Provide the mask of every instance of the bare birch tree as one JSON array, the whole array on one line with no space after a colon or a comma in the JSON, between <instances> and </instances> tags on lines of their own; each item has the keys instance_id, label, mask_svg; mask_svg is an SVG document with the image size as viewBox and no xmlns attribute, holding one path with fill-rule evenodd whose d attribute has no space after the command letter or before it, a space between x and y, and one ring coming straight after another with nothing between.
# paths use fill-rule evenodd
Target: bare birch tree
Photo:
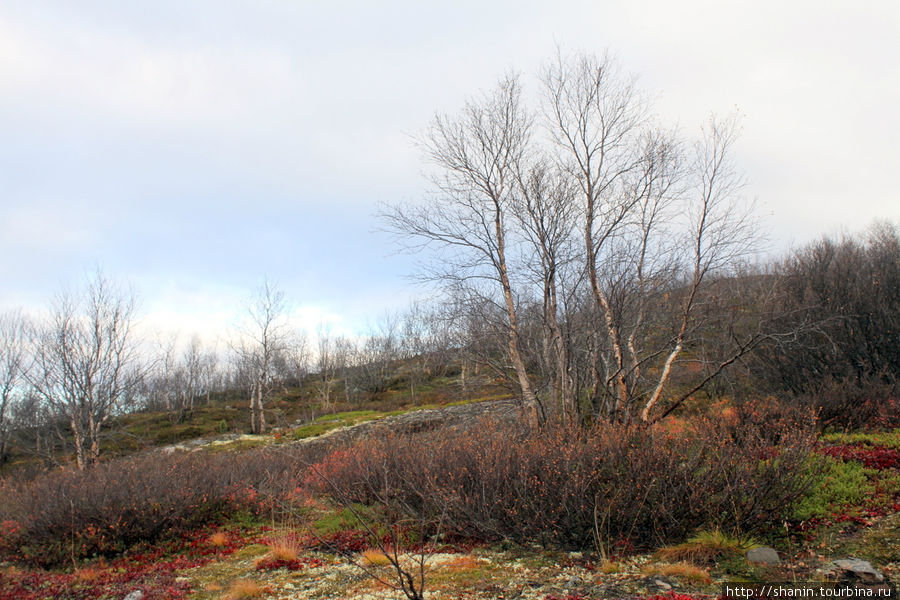
<instances>
[{"instance_id":1,"label":"bare birch tree","mask_svg":"<svg viewBox=\"0 0 900 600\"><path fill-rule=\"evenodd\" d=\"M266 426L265 405L270 396L276 373L275 365L277 357L284 352L287 341L287 331L285 322L286 310L284 295L273 283L265 280L247 307L248 319L242 338L237 348L240 359L248 374L250 387L251 432L255 434L265 433Z\"/></svg>"},{"instance_id":2,"label":"bare birch tree","mask_svg":"<svg viewBox=\"0 0 900 600\"><path fill-rule=\"evenodd\" d=\"M6 461L11 430L11 414L14 400L22 396L29 366L27 322L24 316L20 312L16 311L0 314L0 464Z\"/></svg>"},{"instance_id":3,"label":"bare birch tree","mask_svg":"<svg viewBox=\"0 0 900 600\"><path fill-rule=\"evenodd\" d=\"M533 390L522 352L516 294L513 285L510 255L512 251L510 227L516 186L531 136L532 122L522 105L520 86L517 77L507 77L489 94L477 101L469 101L458 116L437 115L422 141L425 151L441 172L434 180L438 193L424 204L398 206L383 214L392 230L410 236L423 246L430 245L441 251L443 261L431 275L438 280L471 286L473 292L501 306L506 316L507 356L516 378L525 409L536 414L538 400Z\"/></svg>"},{"instance_id":4,"label":"bare birch tree","mask_svg":"<svg viewBox=\"0 0 900 600\"><path fill-rule=\"evenodd\" d=\"M434 184L438 192L421 204L396 206L385 216L393 231L406 235L408 248L435 250L435 265L427 276L442 283L452 301L467 315L480 318L484 341L501 327L507 341L498 366L494 344L467 343L463 346L477 349L499 372L514 373L525 405L557 408L565 419L603 418L648 421L684 400L672 391L674 374L685 354L695 354L707 324L721 321L698 307L716 305L705 297L713 279L730 271L753 250L754 232L731 153L738 129L733 121L712 121L693 149L654 121L650 104L610 57L581 56L571 60L559 56L543 71L541 123L548 136L538 136L523 105L517 78L505 78L493 93L471 103L456 117L437 116L423 141L424 150L441 171ZM710 373L714 377L757 342L755 337L736 340Z\"/></svg>"},{"instance_id":5,"label":"bare birch tree","mask_svg":"<svg viewBox=\"0 0 900 600\"><path fill-rule=\"evenodd\" d=\"M49 320L39 330L35 353L35 367L29 379L43 400L58 414L65 418L71 429L78 468L82 469L97 463L101 453L101 429L130 397L139 384L140 376L132 329L135 300L133 294L118 287L98 273L89 278L84 289L77 293L62 293L54 303Z\"/></svg>"}]
</instances>

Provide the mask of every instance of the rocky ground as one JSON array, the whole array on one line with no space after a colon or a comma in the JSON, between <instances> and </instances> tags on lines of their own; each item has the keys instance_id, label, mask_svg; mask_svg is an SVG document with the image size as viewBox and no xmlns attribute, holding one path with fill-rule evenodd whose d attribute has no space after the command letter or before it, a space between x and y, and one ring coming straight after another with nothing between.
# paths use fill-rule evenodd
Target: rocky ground
<instances>
[{"instance_id":1,"label":"rocky ground","mask_svg":"<svg viewBox=\"0 0 900 600\"><path fill-rule=\"evenodd\" d=\"M465 553L436 552L426 555L425 581L427 598L435 600L584 600L598 598L647 598L660 595L689 595L695 597L715 597L720 595L722 583L746 578L689 565L661 563L650 555L633 556L616 561L596 562L580 553L549 552L538 549L476 549ZM391 600L404 597L402 593L378 581L376 576L390 582L392 572L389 565L367 564L365 556L342 557L316 553L311 564L297 569L258 570L256 566L268 552L267 546L253 544L227 560L211 564L183 573L196 591L190 597L202 600L241 597L233 591L240 586L257 590L260 597L282 600L321 600L338 598L350 600ZM855 577L875 583L889 581L896 576L898 564L879 572L863 561L847 563L843 569L830 560L777 565L747 564L755 579L763 581L818 581ZM411 568L418 555L408 555L402 558Z\"/></svg>"}]
</instances>

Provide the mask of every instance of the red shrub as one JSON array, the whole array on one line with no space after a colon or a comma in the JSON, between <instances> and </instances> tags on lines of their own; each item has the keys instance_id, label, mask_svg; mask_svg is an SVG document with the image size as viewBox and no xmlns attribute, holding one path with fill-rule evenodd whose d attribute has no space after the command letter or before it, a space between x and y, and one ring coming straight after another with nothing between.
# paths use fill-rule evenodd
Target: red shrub
<instances>
[{"instance_id":1,"label":"red shrub","mask_svg":"<svg viewBox=\"0 0 900 600\"><path fill-rule=\"evenodd\" d=\"M869 447L862 445L829 445L818 449L819 453L846 461L857 461L869 468L881 470L886 469L900 469L900 450L882 447Z\"/></svg>"}]
</instances>

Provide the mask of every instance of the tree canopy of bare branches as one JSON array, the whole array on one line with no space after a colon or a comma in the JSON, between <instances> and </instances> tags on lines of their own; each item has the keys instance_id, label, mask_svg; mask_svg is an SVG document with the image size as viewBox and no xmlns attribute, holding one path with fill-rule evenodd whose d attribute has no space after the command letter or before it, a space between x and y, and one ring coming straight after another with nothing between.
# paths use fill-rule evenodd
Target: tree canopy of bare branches
<instances>
[{"instance_id":1,"label":"tree canopy of bare branches","mask_svg":"<svg viewBox=\"0 0 900 600\"><path fill-rule=\"evenodd\" d=\"M582 56L567 60L561 56L547 65L540 77L543 102L537 111L526 108L519 76L505 76L493 91L466 104L456 116L438 115L422 138L422 147L435 168L434 192L421 203L393 205L382 216L410 250L429 248L435 258L424 276L443 285L460 307L479 307L483 321L502 327L505 339L502 355L525 405L558 412L566 419L582 419L587 415L648 421L680 398L673 390L673 375L687 355L693 355L708 318L706 289L750 255L756 239L748 203L741 197L742 179L732 161L739 126L734 119L710 120L693 144L654 122L650 104L610 57ZM737 339L719 360L723 368L754 345L759 338Z\"/></svg>"},{"instance_id":2,"label":"tree canopy of bare branches","mask_svg":"<svg viewBox=\"0 0 900 600\"><path fill-rule=\"evenodd\" d=\"M73 436L77 465L80 470L97 463L101 452L101 431L107 420L117 412L136 390L141 379L132 330L135 301L133 294L118 287L98 272L89 279L79 292L61 294L54 303L49 321L38 329L34 356L35 364L30 376L31 385L52 410L67 420Z\"/></svg>"}]
</instances>

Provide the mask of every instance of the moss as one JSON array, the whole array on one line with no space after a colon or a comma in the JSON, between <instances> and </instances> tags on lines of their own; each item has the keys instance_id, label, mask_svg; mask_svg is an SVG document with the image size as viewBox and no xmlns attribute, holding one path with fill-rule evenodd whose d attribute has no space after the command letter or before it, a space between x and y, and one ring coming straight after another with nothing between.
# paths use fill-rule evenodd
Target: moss
<instances>
[{"instance_id":1,"label":"moss","mask_svg":"<svg viewBox=\"0 0 900 600\"><path fill-rule=\"evenodd\" d=\"M321 435L327 432L341 427L342 425L338 423L316 423L302 426L296 429L290 434L293 439L297 440L304 439Z\"/></svg>"},{"instance_id":2,"label":"moss","mask_svg":"<svg viewBox=\"0 0 900 600\"><path fill-rule=\"evenodd\" d=\"M236 551L233 556L238 559L250 559L265 555L269 551L268 547L262 544L251 544Z\"/></svg>"},{"instance_id":3,"label":"moss","mask_svg":"<svg viewBox=\"0 0 900 600\"><path fill-rule=\"evenodd\" d=\"M313 522L313 528L318 535L328 535L343 531L364 529L362 522L376 532L382 530L383 526L379 525L381 521L376 509L360 504L353 504L351 508L336 508L320 514Z\"/></svg>"}]
</instances>

